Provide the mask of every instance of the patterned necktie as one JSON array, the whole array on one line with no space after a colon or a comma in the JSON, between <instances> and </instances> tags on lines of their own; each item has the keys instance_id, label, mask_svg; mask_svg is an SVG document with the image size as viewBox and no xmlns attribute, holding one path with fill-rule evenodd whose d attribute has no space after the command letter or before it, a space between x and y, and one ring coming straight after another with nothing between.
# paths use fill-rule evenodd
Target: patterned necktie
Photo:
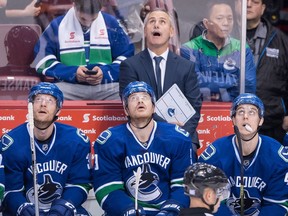
<instances>
[{"instance_id":1,"label":"patterned necktie","mask_svg":"<svg viewBox=\"0 0 288 216\"><path fill-rule=\"evenodd\" d=\"M157 90L158 100L162 95L162 91L161 76L161 72L160 63L163 58L164 57L158 56L159 57L155 56L154 58L156 65L155 63L155 67L157 82Z\"/></svg>"}]
</instances>

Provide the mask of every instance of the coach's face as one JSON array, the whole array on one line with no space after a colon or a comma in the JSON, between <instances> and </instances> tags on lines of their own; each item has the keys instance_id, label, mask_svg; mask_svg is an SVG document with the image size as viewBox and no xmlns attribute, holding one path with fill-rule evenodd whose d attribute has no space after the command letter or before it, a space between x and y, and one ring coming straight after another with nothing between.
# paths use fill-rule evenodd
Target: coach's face
<instances>
[{"instance_id":1,"label":"coach's face","mask_svg":"<svg viewBox=\"0 0 288 216\"><path fill-rule=\"evenodd\" d=\"M153 50L153 49L157 49L162 48L166 50L168 48L169 44L169 40L173 35L173 31L174 31L169 15L163 11L154 11L150 13L149 13L147 18L145 20L144 34L146 39L147 47Z\"/></svg>"}]
</instances>

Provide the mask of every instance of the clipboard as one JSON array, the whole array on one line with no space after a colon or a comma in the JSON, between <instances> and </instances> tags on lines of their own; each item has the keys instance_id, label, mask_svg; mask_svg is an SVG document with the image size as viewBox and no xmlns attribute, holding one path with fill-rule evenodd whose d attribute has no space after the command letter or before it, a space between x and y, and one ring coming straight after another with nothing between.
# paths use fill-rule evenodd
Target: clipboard
<instances>
[{"instance_id":1,"label":"clipboard","mask_svg":"<svg viewBox=\"0 0 288 216\"><path fill-rule=\"evenodd\" d=\"M195 110L179 88L177 84L173 84L168 91L166 91L163 95L156 103L155 109L157 114L168 122L181 123L185 124L196 112Z\"/></svg>"}]
</instances>

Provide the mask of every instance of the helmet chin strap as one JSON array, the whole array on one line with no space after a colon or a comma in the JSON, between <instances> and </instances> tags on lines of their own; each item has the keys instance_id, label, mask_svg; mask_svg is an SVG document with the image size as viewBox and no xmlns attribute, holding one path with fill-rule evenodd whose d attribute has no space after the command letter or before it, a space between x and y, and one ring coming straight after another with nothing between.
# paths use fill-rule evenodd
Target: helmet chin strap
<instances>
[{"instance_id":1,"label":"helmet chin strap","mask_svg":"<svg viewBox=\"0 0 288 216\"><path fill-rule=\"evenodd\" d=\"M212 213L214 210L215 205L218 203L219 199L219 198L216 199L215 204L208 204L204 199L202 195L201 199L209 208Z\"/></svg>"},{"instance_id":2,"label":"helmet chin strap","mask_svg":"<svg viewBox=\"0 0 288 216\"><path fill-rule=\"evenodd\" d=\"M35 127L40 130L45 130L49 127L50 127L51 124L55 122L58 118L59 117L55 115L53 119L47 127L41 128L36 125L38 124L34 124Z\"/></svg>"},{"instance_id":3,"label":"helmet chin strap","mask_svg":"<svg viewBox=\"0 0 288 216\"><path fill-rule=\"evenodd\" d=\"M134 125L131 121L131 117L128 115L127 115L128 121L128 123L132 125L134 127L138 129L143 129L147 127L153 118L153 114L152 113L151 117L150 117L145 125L141 127ZM130 114L129 113L129 111L127 105L126 108L125 107L127 114Z\"/></svg>"},{"instance_id":4,"label":"helmet chin strap","mask_svg":"<svg viewBox=\"0 0 288 216\"><path fill-rule=\"evenodd\" d=\"M128 117L128 123L130 124L134 127L138 129L143 129L147 127L153 118L153 116L150 117L145 125L141 127L134 125L131 121L131 119L129 115Z\"/></svg>"},{"instance_id":5,"label":"helmet chin strap","mask_svg":"<svg viewBox=\"0 0 288 216\"><path fill-rule=\"evenodd\" d=\"M34 125L37 129L41 130L45 130L49 127L50 127L51 124L55 122L58 118L58 116L56 115L60 109L56 109L58 110L56 111L52 121L50 123L47 127L41 128L37 126L38 125L34 123ZM34 121L35 123L35 120Z\"/></svg>"}]
</instances>

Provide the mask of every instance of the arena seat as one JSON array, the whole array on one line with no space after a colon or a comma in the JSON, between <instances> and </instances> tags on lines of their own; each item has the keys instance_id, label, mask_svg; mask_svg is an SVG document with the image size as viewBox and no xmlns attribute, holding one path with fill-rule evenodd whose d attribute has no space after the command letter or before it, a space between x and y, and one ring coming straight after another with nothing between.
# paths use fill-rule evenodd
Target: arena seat
<instances>
[{"instance_id":1,"label":"arena seat","mask_svg":"<svg viewBox=\"0 0 288 216\"><path fill-rule=\"evenodd\" d=\"M41 29L39 25L33 24L28 25L6 24L0 24L0 49L7 52L1 52L0 63L0 100L16 100L27 99L28 92L32 86L41 81L41 77L37 74L33 65L34 55L34 47L39 38L41 33Z\"/></svg>"}]
</instances>

